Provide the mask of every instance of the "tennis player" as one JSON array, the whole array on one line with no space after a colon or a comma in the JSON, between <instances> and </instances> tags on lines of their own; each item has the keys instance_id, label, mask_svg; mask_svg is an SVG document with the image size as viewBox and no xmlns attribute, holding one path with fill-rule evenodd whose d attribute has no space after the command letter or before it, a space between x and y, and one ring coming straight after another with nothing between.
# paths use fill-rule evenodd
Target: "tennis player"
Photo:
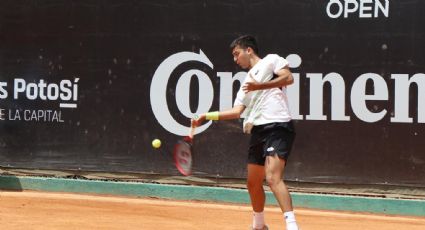
<instances>
[{"instance_id":1,"label":"tennis player","mask_svg":"<svg viewBox=\"0 0 425 230\"><path fill-rule=\"evenodd\" d=\"M265 194L262 181L266 180L278 202L285 220L287 230L298 230L293 210L292 201L290 194L282 178L295 136L295 132L288 106L288 100L286 90L286 86L293 83L293 78L288 66L287 60L275 54L270 54L260 59L256 39L248 34L234 40L230 46L234 60L241 68L249 70L245 79L238 92L232 109L205 113L199 115L198 119L192 119L192 126L200 126L206 120L223 120L244 118L244 132L251 134L248 153L247 178L247 185L253 210L253 220L252 229L268 229L264 219Z\"/></svg>"}]
</instances>

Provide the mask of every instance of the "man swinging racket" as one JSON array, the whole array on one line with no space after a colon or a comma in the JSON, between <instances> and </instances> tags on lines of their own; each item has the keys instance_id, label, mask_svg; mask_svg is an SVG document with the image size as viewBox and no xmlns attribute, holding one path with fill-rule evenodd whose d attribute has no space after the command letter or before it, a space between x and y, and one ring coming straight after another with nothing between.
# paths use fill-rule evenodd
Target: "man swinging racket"
<instances>
[{"instance_id":1,"label":"man swinging racket","mask_svg":"<svg viewBox=\"0 0 425 230\"><path fill-rule=\"evenodd\" d=\"M238 92L232 109L221 111L217 111L200 114L197 119L192 119L192 126L199 126L206 120L218 120L239 119L244 112L245 116L243 125L244 132L251 134L248 153L247 178L247 185L253 210L253 229L267 230L264 219L265 194L262 182L266 179L283 213L286 224L287 230L298 230L293 210L291 196L282 178L286 163L288 159L295 136L295 132L288 106L288 100L285 87L293 83L293 78L288 66L288 62L283 58L275 54L270 54L261 59L258 55L258 49L256 39L248 34L234 40L230 46L234 60L241 68L249 70L245 79Z\"/></svg>"}]
</instances>

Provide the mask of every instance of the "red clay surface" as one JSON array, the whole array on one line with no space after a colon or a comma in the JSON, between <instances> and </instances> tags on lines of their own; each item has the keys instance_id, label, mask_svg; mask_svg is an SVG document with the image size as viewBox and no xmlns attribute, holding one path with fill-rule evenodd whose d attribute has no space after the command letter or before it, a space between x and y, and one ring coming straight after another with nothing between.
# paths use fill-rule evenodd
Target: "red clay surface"
<instances>
[{"instance_id":1,"label":"red clay surface","mask_svg":"<svg viewBox=\"0 0 425 230\"><path fill-rule=\"evenodd\" d=\"M171 229L194 230L247 230L251 222L251 211L249 206L207 203L201 202L188 202L165 200L119 197L72 194L32 192L28 191L20 192L0 191L0 229L36 229L51 230L63 229L67 230L74 229L120 229L167 230ZM302 230L425 230L425 218L402 217L336 212L320 211L301 209L296 209L296 216ZM281 213L277 207L266 207L266 220L271 230L285 229Z\"/></svg>"}]
</instances>

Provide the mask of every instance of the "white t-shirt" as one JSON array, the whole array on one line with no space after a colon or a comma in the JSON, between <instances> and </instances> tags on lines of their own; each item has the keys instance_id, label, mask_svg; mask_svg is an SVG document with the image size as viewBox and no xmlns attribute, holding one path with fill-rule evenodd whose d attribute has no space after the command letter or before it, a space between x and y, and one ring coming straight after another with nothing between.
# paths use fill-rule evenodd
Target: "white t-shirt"
<instances>
[{"instance_id":1,"label":"white t-shirt","mask_svg":"<svg viewBox=\"0 0 425 230\"><path fill-rule=\"evenodd\" d=\"M245 83L250 80L249 74L258 82L265 82L271 80L276 73L281 69L287 66L288 64L287 60L275 54L270 54L257 62L249 71L237 94L236 98L234 102L234 106L244 105L246 108L242 117L245 117L244 126L247 122L253 125L259 125L276 122L287 122L291 120L291 117L288 104L288 100L286 91L286 87L281 88L273 88L269 89L252 91L247 94L243 92L242 87Z\"/></svg>"}]
</instances>

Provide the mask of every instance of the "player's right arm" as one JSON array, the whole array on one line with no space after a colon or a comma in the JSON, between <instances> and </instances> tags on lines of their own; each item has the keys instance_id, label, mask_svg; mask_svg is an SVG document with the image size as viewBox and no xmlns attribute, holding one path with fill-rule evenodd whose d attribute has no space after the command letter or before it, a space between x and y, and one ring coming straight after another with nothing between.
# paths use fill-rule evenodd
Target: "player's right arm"
<instances>
[{"instance_id":1,"label":"player's right arm","mask_svg":"<svg viewBox=\"0 0 425 230\"><path fill-rule=\"evenodd\" d=\"M246 107L243 105L237 105L232 108L228 110L211 112L206 113L198 115L199 116L195 119L191 119L192 126L196 127L200 125L206 120L224 120L239 119Z\"/></svg>"},{"instance_id":2,"label":"player's right arm","mask_svg":"<svg viewBox=\"0 0 425 230\"><path fill-rule=\"evenodd\" d=\"M287 60L275 54L270 54L272 55L268 55L263 59L269 63L269 65L272 70L275 77L269 81L261 82L257 82L250 73L247 77L249 80L245 82L242 86L243 92L248 93L257 90L261 90L275 88L280 88L285 87L293 83L294 81L292 74L289 68L289 64Z\"/></svg>"},{"instance_id":3,"label":"player's right arm","mask_svg":"<svg viewBox=\"0 0 425 230\"><path fill-rule=\"evenodd\" d=\"M277 77L269 81L263 82L258 82L250 75L246 76L252 80L246 82L242 87L245 93L249 93L249 92L257 90L261 90L273 88L281 88L288 85L292 84L294 81L291 71L290 71L288 66L287 66L274 73L278 76Z\"/></svg>"}]
</instances>

